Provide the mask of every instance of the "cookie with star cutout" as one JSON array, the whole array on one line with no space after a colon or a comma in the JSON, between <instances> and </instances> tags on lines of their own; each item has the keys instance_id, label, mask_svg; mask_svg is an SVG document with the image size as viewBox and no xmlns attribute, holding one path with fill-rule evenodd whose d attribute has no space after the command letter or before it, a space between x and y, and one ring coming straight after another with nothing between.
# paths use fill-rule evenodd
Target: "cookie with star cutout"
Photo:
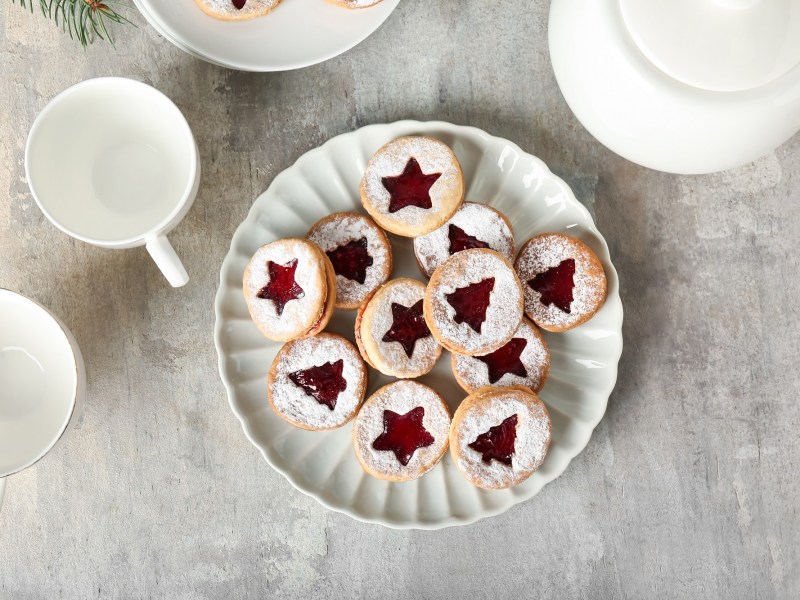
<instances>
[{"instance_id":1,"label":"cookie with star cutout","mask_svg":"<svg viewBox=\"0 0 800 600\"><path fill-rule=\"evenodd\" d=\"M392 248L387 236L369 217L354 213L336 213L323 218L313 225L306 237L319 246L332 262L336 277L337 290L336 301L336 308L347 309L355 309L362 305L366 298L386 281L391 274L393 266Z\"/></svg>"},{"instance_id":2,"label":"cookie with star cutout","mask_svg":"<svg viewBox=\"0 0 800 600\"><path fill-rule=\"evenodd\" d=\"M293 340L283 346L274 359L267 378L268 401L277 414L294 426L308 430L324 430L338 428L350 421L356 414L365 396L368 378L366 365L354 345L343 337L335 334L323 332L317 336Z\"/></svg>"},{"instance_id":3,"label":"cookie with star cutout","mask_svg":"<svg viewBox=\"0 0 800 600\"><path fill-rule=\"evenodd\" d=\"M355 419L352 434L356 457L365 472L377 478L390 481L409 481L420 477L431 470L441 459L447 449L451 420L449 411L440 395L428 386L413 381L401 380L389 384L379 389L366 400Z\"/></svg>"},{"instance_id":4,"label":"cookie with star cutout","mask_svg":"<svg viewBox=\"0 0 800 600\"><path fill-rule=\"evenodd\" d=\"M456 212L463 202L465 190L463 171L453 151L441 141L426 136L409 136L396 139L383 146L369 159L360 187L362 204L371 217L384 229L401 236L414 237L428 233L443 225Z\"/></svg>"},{"instance_id":5,"label":"cookie with star cutout","mask_svg":"<svg viewBox=\"0 0 800 600\"><path fill-rule=\"evenodd\" d=\"M195 0L196 4L208 15L221 20L244 20L262 16L267 14L277 7L281 0Z\"/></svg>"},{"instance_id":6,"label":"cookie with star cutout","mask_svg":"<svg viewBox=\"0 0 800 600\"><path fill-rule=\"evenodd\" d=\"M500 387L512 385L522 385L531 389L535 392L539 392L546 382L550 368L550 355L546 342L537 327L524 317L518 329L506 344L493 352L482 356L468 356L452 353L451 358L451 368L457 383L468 393L487 386Z\"/></svg>"},{"instance_id":7,"label":"cookie with star cutout","mask_svg":"<svg viewBox=\"0 0 800 600\"><path fill-rule=\"evenodd\" d=\"M450 432L450 450L453 460L464 477L473 484L484 489L505 489L523 482L541 466L547 454L551 439L551 419L546 407L531 389L523 386L481 388L463 400L454 415Z\"/></svg>"},{"instance_id":8,"label":"cookie with star cutout","mask_svg":"<svg viewBox=\"0 0 800 600\"><path fill-rule=\"evenodd\" d=\"M415 238L413 244L415 256L419 267L423 274L430 278L437 266L457 252L475 248L487 248L497 251L510 261L514 259L515 243L510 222L501 212L484 204L471 202L465 202L462 206L444 225L429 233Z\"/></svg>"},{"instance_id":9,"label":"cookie with star cutout","mask_svg":"<svg viewBox=\"0 0 800 600\"><path fill-rule=\"evenodd\" d=\"M337 6L350 9L358 9L371 7L377 5L384 0L327 0L331 3Z\"/></svg>"},{"instance_id":10,"label":"cookie with star cutout","mask_svg":"<svg viewBox=\"0 0 800 600\"><path fill-rule=\"evenodd\" d=\"M376 291L359 311L356 321L356 339L363 356L371 366L384 374L400 378L414 378L429 372L440 357L442 348L432 335L423 314L423 299L426 287L422 282L407 278L391 280Z\"/></svg>"},{"instance_id":11,"label":"cookie with star cutout","mask_svg":"<svg viewBox=\"0 0 800 600\"><path fill-rule=\"evenodd\" d=\"M500 254L490 249L478 248L459 252L440 264L434 272L427 287L423 305L425 319L434 337L445 348L453 352L470 356L485 355L498 349L510 340L519 327L523 316L523 294L520 282L509 261Z\"/></svg>"},{"instance_id":12,"label":"cookie with star cutout","mask_svg":"<svg viewBox=\"0 0 800 600\"><path fill-rule=\"evenodd\" d=\"M336 278L332 263L318 246L305 239L290 238L275 241L259 248L248 263L243 276L243 292L251 317L264 336L275 341L283 341L315 335L323 330L333 314L336 296Z\"/></svg>"},{"instance_id":13,"label":"cookie with star cutout","mask_svg":"<svg viewBox=\"0 0 800 600\"><path fill-rule=\"evenodd\" d=\"M602 265L592 250L585 244L574 237L557 233L547 233L530 238L521 249L514 264L522 283L525 296L525 311L529 318L543 329L553 332L563 332L581 325L593 317L605 302L607 291L607 279Z\"/></svg>"}]
</instances>

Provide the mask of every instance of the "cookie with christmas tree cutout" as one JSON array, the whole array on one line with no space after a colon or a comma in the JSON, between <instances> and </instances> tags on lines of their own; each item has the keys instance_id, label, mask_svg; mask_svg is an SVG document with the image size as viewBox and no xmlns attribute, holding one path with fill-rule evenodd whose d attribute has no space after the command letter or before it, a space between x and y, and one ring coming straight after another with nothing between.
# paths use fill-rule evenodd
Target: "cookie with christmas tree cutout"
<instances>
[{"instance_id":1,"label":"cookie with christmas tree cutout","mask_svg":"<svg viewBox=\"0 0 800 600\"><path fill-rule=\"evenodd\" d=\"M523 386L481 388L464 399L454 415L450 433L450 447L451 455L458 468L468 481L483 489L504 489L521 483L533 474L541 465L546 457L551 439L551 420L548 410L535 393Z\"/></svg>"},{"instance_id":2,"label":"cookie with christmas tree cutout","mask_svg":"<svg viewBox=\"0 0 800 600\"><path fill-rule=\"evenodd\" d=\"M515 267L522 282L525 296L525 313L540 327L551 332L563 332L581 325L593 317L605 302L607 291L607 279L602 265L592 250L585 244L574 237L557 233L548 233L533 237L524 244L517 257Z\"/></svg>"}]
</instances>

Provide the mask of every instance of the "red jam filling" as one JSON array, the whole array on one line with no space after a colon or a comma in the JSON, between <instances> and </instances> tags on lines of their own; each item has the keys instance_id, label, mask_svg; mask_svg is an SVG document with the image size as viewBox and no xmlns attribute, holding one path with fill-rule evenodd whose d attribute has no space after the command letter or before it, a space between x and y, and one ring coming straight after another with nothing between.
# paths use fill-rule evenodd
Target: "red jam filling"
<instances>
[{"instance_id":1,"label":"red jam filling","mask_svg":"<svg viewBox=\"0 0 800 600\"><path fill-rule=\"evenodd\" d=\"M339 394L347 388L347 381L342 377L343 369L343 360L341 359L333 363L329 362L321 365L287 374L294 384L302 388L309 395L316 399L318 403L325 405L332 411L334 411Z\"/></svg>"},{"instance_id":2,"label":"red jam filling","mask_svg":"<svg viewBox=\"0 0 800 600\"><path fill-rule=\"evenodd\" d=\"M231 0L233 5L237 10L241 10L245 5L247 1L248 0Z\"/></svg>"},{"instance_id":3,"label":"red jam filling","mask_svg":"<svg viewBox=\"0 0 800 600\"><path fill-rule=\"evenodd\" d=\"M395 176L382 177L382 183L390 195L389 213L393 213L409 206L414 206L424 209L430 209L432 205L430 190L436 181L441 177L441 173L424 174L415 158L411 157L407 163L402 174Z\"/></svg>"},{"instance_id":4,"label":"red jam filling","mask_svg":"<svg viewBox=\"0 0 800 600\"><path fill-rule=\"evenodd\" d=\"M488 431L478 436L475 441L467 445L472 449L482 454L482 459L484 463L489 464L492 459L496 460L506 465L511 466L512 460L512 456L515 452L515 447L517 419L517 415L515 414L505 419L500 425L491 427Z\"/></svg>"},{"instance_id":5,"label":"red jam filling","mask_svg":"<svg viewBox=\"0 0 800 600\"><path fill-rule=\"evenodd\" d=\"M490 302L490 296L496 279L492 277L476 283L457 289L452 293L446 295L447 302L454 308L456 313L454 319L456 323L466 323L476 332L480 334L482 325L486 317L486 312Z\"/></svg>"},{"instance_id":6,"label":"red jam filling","mask_svg":"<svg viewBox=\"0 0 800 600\"><path fill-rule=\"evenodd\" d=\"M455 225L449 224L448 235L450 243L449 248L450 255L454 254L463 250L479 248L489 248L489 245L475 237L468 234L462 229Z\"/></svg>"},{"instance_id":7,"label":"red jam filling","mask_svg":"<svg viewBox=\"0 0 800 600\"><path fill-rule=\"evenodd\" d=\"M363 236L361 239L352 241L333 250L326 253L333 265L335 273L353 281L363 284L365 280L367 268L373 264L373 258L368 254L367 247L367 239Z\"/></svg>"},{"instance_id":8,"label":"red jam filling","mask_svg":"<svg viewBox=\"0 0 800 600\"><path fill-rule=\"evenodd\" d=\"M522 377L527 377L527 371L520 359L520 356L527 344L527 340L523 338L514 338L496 351L484 356L475 357L486 364L488 368L489 378L490 383L493 384L500 380L504 375L508 373Z\"/></svg>"},{"instance_id":9,"label":"red jam filling","mask_svg":"<svg viewBox=\"0 0 800 600\"><path fill-rule=\"evenodd\" d=\"M382 342L397 342L401 344L408 358L412 357L417 340L429 337L431 333L425 321L423 314L423 300L420 300L409 308L397 303L392 303L391 307L393 319L392 326L382 338Z\"/></svg>"},{"instance_id":10,"label":"red jam filling","mask_svg":"<svg viewBox=\"0 0 800 600\"><path fill-rule=\"evenodd\" d=\"M567 313L571 312L571 304L573 300L575 266L575 260L570 258L563 261L556 267L552 267L529 280L528 284L531 288L540 293L540 301L544 306L554 305L561 310Z\"/></svg>"},{"instance_id":11,"label":"red jam filling","mask_svg":"<svg viewBox=\"0 0 800 600\"><path fill-rule=\"evenodd\" d=\"M384 424L384 431L373 441L373 449L394 452L397 459L403 466L407 466L417 449L429 446L434 443L434 437L423 427L424 407L420 406L403 415L385 409L383 418Z\"/></svg>"},{"instance_id":12,"label":"red jam filling","mask_svg":"<svg viewBox=\"0 0 800 600\"><path fill-rule=\"evenodd\" d=\"M274 302L277 314L281 316L285 306L289 301L297 299L303 298L305 294L303 289L295 282L295 273L298 263L298 259L295 259L284 265L280 265L272 261L267 262L269 281L257 294L257 298L271 300Z\"/></svg>"}]
</instances>

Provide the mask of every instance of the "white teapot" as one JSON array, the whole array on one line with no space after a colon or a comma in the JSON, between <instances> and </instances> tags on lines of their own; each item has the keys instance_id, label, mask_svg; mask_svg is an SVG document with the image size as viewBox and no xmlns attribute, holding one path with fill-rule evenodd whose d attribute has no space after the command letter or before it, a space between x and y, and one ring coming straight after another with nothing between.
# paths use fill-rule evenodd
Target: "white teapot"
<instances>
[{"instance_id":1,"label":"white teapot","mask_svg":"<svg viewBox=\"0 0 800 600\"><path fill-rule=\"evenodd\" d=\"M690 174L713 172L742 165L774 150L800 129L800 0L552 0L549 24L550 53L556 78L567 103L588 131L610 149L633 162L662 171Z\"/></svg>"}]
</instances>

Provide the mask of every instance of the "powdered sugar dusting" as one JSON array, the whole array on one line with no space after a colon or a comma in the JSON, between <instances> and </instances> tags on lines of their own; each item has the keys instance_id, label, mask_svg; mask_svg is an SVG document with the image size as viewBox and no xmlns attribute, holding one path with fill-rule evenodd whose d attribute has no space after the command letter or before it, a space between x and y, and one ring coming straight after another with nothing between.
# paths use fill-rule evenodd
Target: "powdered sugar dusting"
<instances>
[{"instance_id":1,"label":"powdered sugar dusting","mask_svg":"<svg viewBox=\"0 0 800 600\"><path fill-rule=\"evenodd\" d=\"M540 467L547 453L551 435L551 421L544 404L532 395L515 390L508 390L502 393L481 397L468 407L457 425L455 435L458 445L454 457L460 469L472 482L486 488L505 488L519 483ZM489 464L483 463L482 454L469 447L478 437L514 414L517 415L516 439L510 467L496 460L491 460Z\"/></svg>"},{"instance_id":2,"label":"powdered sugar dusting","mask_svg":"<svg viewBox=\"0 0 800 600\"><path fill-rule=\"evenodd\" d=\"M527 376L523 377L512 373L507 373L494 383L490 383L488 365L475 357L467 356L453 353L452 358L453 370L464 385L468 387L470 392L486 386L500 387L514 385L522 385L538 391L541 387L549 372L550 356L546 343L536 327L528 319L523 319L518 330L514 334L512 339L519 338L525 339L527 343L519 357L527 372Z\"/></svg>"},{"instance_id":3,"label":"powdered sugar dusting","mask_svg":"<svg viewBox=\"0 0 800 600\"><path fill-rule=\"evenodd\" d=\"M311 429L328 429L341 426L352 418L363 399L366 386L366 368L356 348L343 337L333 334L324 333L312 338L295 340L284 345L275 359L275 377L270 379L268 391L274 408L292 421L303 425ZM344 360L342 376L346 382L346 388L338 395L334 411L319 402L289 378L288 374L340 360Z\"/></svg>"},{"instance_id":4,"label":"powdered sugar dusting","mask_svg":"<svg viewBox=\"0 0 800 600\"><path fill-rule=\"evenodd\" d=\"M323 264L311 245L304 240L287 239L276 241L259 248L251 259L245 272L244 291L251 317L277 336L291 336L303 328L309 329L319 320L327 294L326 278ZM295 273L295 281L304 291L303 297L288 302L284 307L282 314L278 315L275 304L272 300L257 297L258 292L270 281L267 264L269 260L283 266L295 259L299 260Z\"/></svg>"},{"instance_id":5,"label":"powdered sugar dusting","mask_svg":"<svg viewBox=\"0 0 800 600\"><path fill-rule=\"evenodd\" d=\"M441 348L433 335L417 340L411 358L407 356L401 343L395 342L384 342L383 338L392 326L394 319L391 307L393 302L409 308L424 298L425 286L422 282L411 279L398 279L390 282L370 301L362 319L362 328L366 323L369 327L367 332L362 331L362 345L365 338L374 341L379 356L375 356L368 350L371 360L389 374L396 376L406 376L410 373L421 374L428 372L439 359Z\"/></svg>"},{"instance_id":6,"label":"powdered sugar dusting","mask_svg":"<svg viewBox=\"0 0 800 600\"><path fill-rule=\"evenodd\" d=\"M314 225L307 236L325 252L330 252L350 242L365 238L367 242L367 251L374 263L367 267L365 280L363 284L337 274L337 302L351 306L359 304L373 291L383 284L390 275L389 263L391 256L391 247L385 235L372 220L365 216L352 213L339 213L326 218Z\"/></svg>"},{"instance_id":7,"label":"powdered sugar dusting","mask_svg":"<svg viewBox=\"0 0 800 600\"><path fill-rule=\"evenodd\" d=\"M363 181L363 187L365 194L375 209L387 217L413 227L420 226L432 215L446 208L443 204L444 198L463 185L461 170L451 149L445 144L432 138L416 136L399 138L382 147L368 162ZM430 189L431 209L425 209L414 206L408 206L393 214L389 214L390 194L383 184L382 177L401 175L411 157L416 159L425 174L440 173L441 175Z\"/></svg>"},{"instance_id":8,"label":"powdered sugar dusting","mask_svg":"<svg viewBox=\"0 0 800 600\"><path fill-rule=\"evenodd\" d=\"M426 275L430 277L437 266L451 256L449 250L450 246L449 229L450 224L457 226L467 234L474 237L487 244L493 250L497 251L510 261L513 261L515 247L513 234L506 220L495 210L483 204L467 202L460 208L450 220L438 229L414 239L414 250L418 261Z\"/></svg>"},{"instance_id":9,"label":"powdered sugar dusting","mask_svg":"<svg viewBox=\"0 0 800 600\"><path fill-rule=\"evenodd\" d=\"M431 294L430 315L443 341L467 354L486 354L509 340L520 324L522 317L522 292L518 278L508 262L495 252L485 249L473 249L459 252L441 264L431 281ZM447 300L446 296L463 287L486 280L493 276L495 281L480 334L474 330L465 322L455 323L456 311Z\"/></svg>"},{"instance_id":10,"label":"powdered sugar dusting","mask_svg":"<svg viewBox=\"0 0 800 600\"><path fill-rule=\"evenodd\" d=\"M361 8L365 8L373 6L383 1L384 0L331 0L335 3L345 7L354 9Z\"/></svg>"},{"instance_id":11,"label":"powdered sugar dusting","mask_svg":"<svg viewBox=\"0 0 800 600\"><path fill-rule=\"evenodd\" d=\"M281 0L247 0L246 4L241 9L237 9L231 0L197 0L203 5L215 13L218 14L231 17L238 17L257 16L273 8L279 4Z\"/></svg>"},{"instance_id":12,"label":"powdered sugar dusting","mask_svg":"<svg viewBox=\"0 0 800 600\"><path fill-rule=\"evenodd\" d=\"M544 234L533 238L521 249L515 265L523 286L525 298L525 311L535 322L560 328L567 328L583 320L587 314L591 314L599 308L605 300L607 284L602 267L589 249L579 240L563 234ZM541 295L527 283L538 274L557 266L569 258L575 259L573 300L570 306L570 313L564 312L554 305L545 306L540 300Z\"/></svg>"},{"instance_id":13,"label":"powdered sugar dusting","mask_svg":"<svg viewBox=\"0 0 800 600\"><path fill-rule=\"evenodd\" d=\"M356 419L353 432L353 439L356 451L363 462L373 470L394 478L411 479L418 477L430 470L436 464L446 448L451 421L450 415L444 403L438 394L428 386L412 381L404 380L392 383L380 389L365 402ZM383 418L384 410L389 410L402 415L419 406L424 408L423 426L434 438L434 444L416 450L408 464L404 466L399 462L393 452L376 450L372 446L373 442L383 432L384 424Z\"/></svg>"}]
</instances>

